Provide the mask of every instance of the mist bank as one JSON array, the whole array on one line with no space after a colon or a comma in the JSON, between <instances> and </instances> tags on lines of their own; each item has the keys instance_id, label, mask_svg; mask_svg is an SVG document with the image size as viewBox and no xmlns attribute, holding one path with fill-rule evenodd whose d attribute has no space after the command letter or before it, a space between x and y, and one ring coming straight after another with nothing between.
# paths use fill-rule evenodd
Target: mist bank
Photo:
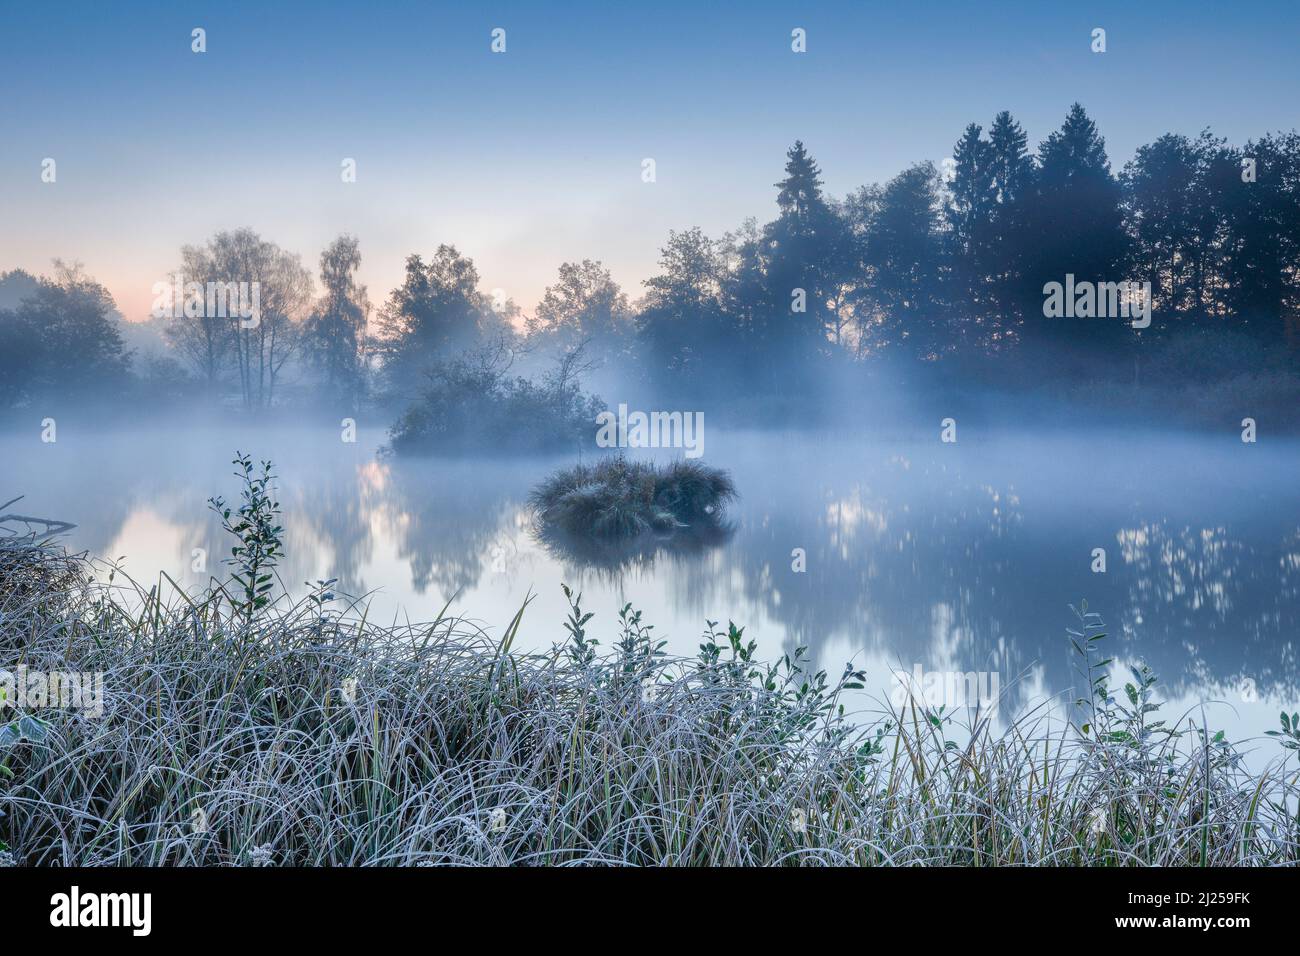
<instances>
[{"instance_id":1,"label":"mist bank","mask_svg":"<svg viewBox=\"0 0 1300 956\"><path fill-rule=\"evenodd\" d=\"M1242 430L1244 418L1256 422L1260 436L1300 434L1300 377L1283 356L1261 362L1215 361L1217 342L1209 335L1197 341L1123 356L1087 369L1063 355L1034 362L1006 356L957 367L874 359L789 365L764 388L751 381L716 378L675 387L637 378L641 367L631 362L590 370L566 391L547 387L544 371L535 378L469 371L467 364L454 362L430 371L427 390L406 400L376 395L357 402L339 401L310 389L286 387L274 406L250 411L233 398L218 400L194 394L160 396L148 383L129 382L107 394L72 389L0 409L0 430L39 433L50 421L61 427L202 430L237 425L249 432L298 425L358 430L405 454L512 455L598 449L603 425L627 408L649 415L677 414L701 422L701 433L714 429L833 431L885 439L937 432L946 418L993 433L1043 427L1077 429L1165 429L1223 433ZM1191 374L1170 374L1170 363L1184 360Z\"/></svg>"}]
</instances>

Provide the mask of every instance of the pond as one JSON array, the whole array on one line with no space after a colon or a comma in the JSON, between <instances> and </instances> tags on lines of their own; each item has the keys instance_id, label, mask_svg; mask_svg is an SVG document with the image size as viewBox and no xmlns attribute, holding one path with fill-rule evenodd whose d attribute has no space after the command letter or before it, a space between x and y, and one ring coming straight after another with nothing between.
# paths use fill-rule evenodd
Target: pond
<instances>
[{"instance_id":1,"label":"pond","mask_svg":"<svg viewBox=\"0 0 1300 956\"><path fill-rule=\"evenodd\" d=\"M230 462L236 449L276 461L288 543L280 574L290 588L331 577L350 595L366 595L371 619L429 620L444 606L498 635L531 594L517 645L541 650L564 638L562 582L580 593L603 645L615 640L617 610L628 601L641 610L672 653L694 654L707 620L740 624L768 660L806 645L815 663L837 674L849 658L867 671L873 691L889 690L896 672L994 673L1013 710L1043 699L1066 700L1078 680L1065 630L1073 621L1068 605L1086 599L1108 624L1107 651L1121 666L1146 660L1158 675L1171 715L1207 704L1211 724L1240 739L1275 727L1278 709L1300 706L1300 664L1295 649L1300 600L1300 443L1275 438L1244 445L1238 435L1120 432L962 432L957 444L941 444L938 433L885 436L840 432L710 432L706 463L730 470L741 497L729 510L730 531L677 552L649 549L616 563L554 551L535 537L524 502L538 480L577 457L399 460L376 455L382 433L362 427L354 444L330 428L157 427L107 430L60 420L57 443L41 443L39 429L0 436L1 500L26 495L12 510L76 523L68 542L119 565L147 587L163 572L195 589L218 573L229 547L205 503L209 495L238 496ZM672 451L634 452L667 460Z\"/></svg>"}]
</instances>

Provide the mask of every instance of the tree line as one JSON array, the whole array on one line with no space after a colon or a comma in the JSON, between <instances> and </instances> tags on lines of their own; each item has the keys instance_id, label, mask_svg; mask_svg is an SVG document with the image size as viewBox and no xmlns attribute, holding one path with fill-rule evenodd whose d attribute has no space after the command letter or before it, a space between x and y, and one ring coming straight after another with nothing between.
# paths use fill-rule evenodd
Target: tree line
<instances>
[{"instance_id":1,"label":"tree line","mask_svg":"<svg viewBox=\"0 0 1300 956\"><path fill-rule=\"evenodd\" d=\"M203 393L233 393L250 410L275 404L288 368L350 407L368 399L413 400L439 364L487 353L500 369L503 356L550 356L568 375L604 361L662 385L768 377L830 361L900 360L905 367L944 367L959 375L1008 366L1051 368L1053 356L1099 369L1142 346L1218 335L1231 354L1289 360L1300 334L1300 133L1270 133L1236 147L1210 133L1162 135L1115 172L1097 126L1077 103L1033 152L1026 131L1007 111L965 128L944 163L917 162L885 183L863 186L838 199L825 193L820 166L801 141L789 148L771 221L750 219L716 239L696 227L670 232L653 275L634 302L599 261L566 262L531 314L483 293L474 263L450 244L407 259L402 280L376 311L356 277L362 257L356 238L341 235L321 253L316 281L298 257L249 230L227 231L181 251L180 272L194 282L258 281L261 318L256 325L202 312L170 318L165 328L172 355L134 373ZM13 273L0 277L0 403L13 405L49 389L76 390L121 380L133 372L107 292L78 269L58 263L52 279ZM1044 287L1069 275L1077 282L1149 282L1154 324L1141 330L1119 321L1046 318Z\"/></svg>"}]
</instances>

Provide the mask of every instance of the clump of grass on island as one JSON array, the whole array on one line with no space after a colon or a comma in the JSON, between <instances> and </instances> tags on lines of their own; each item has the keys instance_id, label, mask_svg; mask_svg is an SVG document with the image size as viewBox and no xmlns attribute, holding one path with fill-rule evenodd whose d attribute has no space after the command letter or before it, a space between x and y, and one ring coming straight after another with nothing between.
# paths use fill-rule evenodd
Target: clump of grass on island
<instances>
[{"instance_id":1,"label":"clump of grass on island","mask_svg":"<svg viewBox=\"0 0 1300 956\"><path fill-rule=\"evenodd\" d=\"M687 530L694 532L721 527L726 506L738 496L734 483L727 472L687 459L662 465L617 456L558 472L541 483L530 495L530 503L540 527L545 531L557 531L570 537L627 540L646 534L668 535Z\"/></svg>"},{"instance_id":2,"label":"clump of grass on island","mask_svg":"<svg viewBox=\"0 0 1300 956\"><path fill-rule=\"evenodd\" d=\"M237 509L215 500L223 525L238 538L234 586L219 581L200 594L95 579L85 559L30 536L0 539L0 666L104 673L104 715L49 709L0 718L0 844L0 863L23 865L394 865L597 863L643 865L1271 865L1300 863L1295 752L1300 748L1300 721L1288 716L1276 737L1278 759L1265 772L1249 773L1234 745L1191 721L1156 721L1155 678L1141 670L1117 701L1108 688L1097 617L1085 611L1075 642L1087 688L1078 721L1064 728L1037 711L998 734L978 715L959 733L952 717L913 700L870 719L853 719L845 707L867 676L848 667L836 678L808 669L802 650L768 666L740 627L709 622L696 658L669 657L640 613L625 606L604 645L578 595L551 651L527 654L516 649L524 608L495 636L445 613L425 625L380 626L343 606L326 581L297 603L262 588L279 554L278 508L261 476L244 467L245 495Z\"/></svg>"}]
</instances>

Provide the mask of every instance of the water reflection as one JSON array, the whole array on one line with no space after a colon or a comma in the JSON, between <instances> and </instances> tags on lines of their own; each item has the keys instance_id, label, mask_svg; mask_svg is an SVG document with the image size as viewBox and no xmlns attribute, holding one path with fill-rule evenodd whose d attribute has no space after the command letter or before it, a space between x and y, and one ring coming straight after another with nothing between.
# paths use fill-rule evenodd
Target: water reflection
<instances>
[{"instance_id":1,"label":"water reflection","mask_svg":"<svg viewBox=\"0 0 1300 956\"><path fill-rule=\"evenodd\" d=\"M1111 435L1091 438L963 435L963 444L876 442L850 436L783 434L710 435L710 463L730 469L741 492L724 533L669 550L656 546L625 553L591 551L535 536L523 503L534 484L568 459L377 460L373 440L344 446L332 430L154 432L90 435L62 425L57 446L42 446L33 435L0 437L6 479L0 500L24 493L27 512L75 522L72 543L104 557L126 556L126 570L146 582L162 571L195 587L204 583L228 548L204 500L237 490L228 463L235 447L276 459L289 542L280 577L289 585L334 576L347 594L373 592L376 612L417 618L435 611L454 594L459 612L500 628L529 592L539 595L519 639L541 648L562 637L560 581L585 591L584 604L609 626L624 600L638 604L676 652L692 653L706 618L745 624L769 657L805 644L827 668L838 669L847 654L886 667L998 671L1018 704L1031 693L1061 691L1075 682L1064 630L1068 603L1084 598L1108 620L1116 654L1149 661L1175 696L1220 691L1249 676L1261 694L1295 700L1300 678L1294 645L1300 596L1300 493L1293 484L1300 451L1294 443L1252 446L1200 437ZM1095 548L1106 550L1106 573L1090 570Z\"/></svg>"},{"instance_id":2,"label":"water reflection","mask_svg":"<svg viewBox=\"0 0 1300 956\"><path fill-rule=\"evenodd\" d=\"M708 525L697 528L678 529L669 534L646 532L629 541L575 536L560 530L537 526L533 521L528 527L548 554L571 573L583 568L595 571L608 583L615 584L626 574L633 571L640 573L653 572L657 562L669 560L679 563L695 564L709 552L723 546L734 536L735 528L729 523Z\"/></svg>"}]
</instances>

